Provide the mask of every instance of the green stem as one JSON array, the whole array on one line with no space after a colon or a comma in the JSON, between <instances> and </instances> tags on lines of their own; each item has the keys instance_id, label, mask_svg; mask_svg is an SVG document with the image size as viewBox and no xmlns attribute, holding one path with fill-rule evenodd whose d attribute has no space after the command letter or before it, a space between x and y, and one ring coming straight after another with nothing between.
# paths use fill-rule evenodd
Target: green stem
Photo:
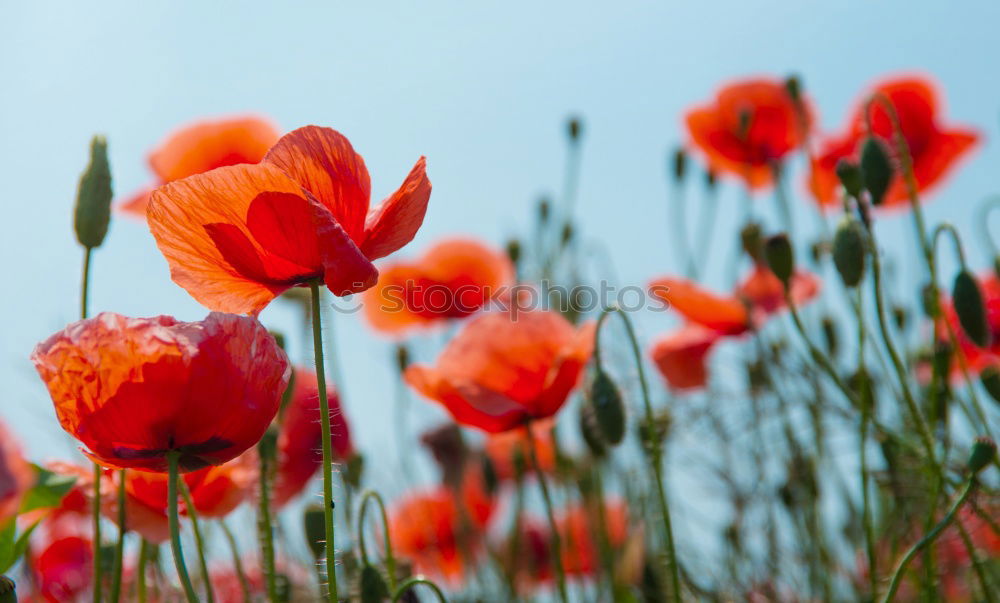
<instances>
[{"instance_id":1,"label":"green stem","mask_svg":"<svg viewBox=\"0 0 1000 603\"><path fill-rule=\"evenodd\" d=\"M120 598L123 568L123 561L124 543L126 531L126 469L121 469L118 474L119 476L119 482L117 492L117 523L119 528L119 532L115 550L111 591L111 601L118 602Z\"/></svg>"},{"instance_id":2,"label":"green stem","mask_svg":"<svg viewBox=\"0 0 1000 603\"><path fill-rule=\"evenodd\" d=\"M150 550L150 545L148 541L143 538L140 545L139 557L137 564L137 597L139 603L146 603L147 599L146 571Z\"/></svg>"},{"instance_id":3,"label":"green stem","mask_svg":"<svg viewBox=\"0 0 1000 603\"><path fill-rule=\"evenodd\" d=\"M397 603L407 591L418 585L424 585L429 587L435 593L437 600L441 603L447 603L447 600L440 588L432 581L421 576L410 578L403 582L393 596L393 603Z\"/></svg>"},{"instance_id":4,"label":"green stem","mask_svg":"<svg viewBox=\"0 0 1000 603\"><path fill-rule=\"evenodd\" d=\"M168 467L168 519L171 538L171 548L176 569L187 599L189 603L197 603L198 598L188 574L183 555L180 537L180 531L178 511L178 465L179 453L171 450L167 453Z\"/></svg>"},{"instance_id":5,"label":"green stem","mask_svg":"<svg viewBox=\"0 0 1000 603\"><path fill-rule=\"evenodd\" d=\"M928 533L909 549L897 567L892 576L888 591L882 601L886 603L893 600L901 582L908 564L918 555L923 548L933 543L940 534L954 519L961 506L965 503L973 491L976 483L974 475L968 481L960 496L956 499L947 513Z\"/></svg>"},{"instance_id":6,"label":"green stem","mask_svg":"<svg viewBox=\"0 0 1000 603\"><path fill-rule=\"evenodd\" d=\"M235 538L231 530L228 525L224 520L220 520L219 524L226 539L232 555L233 563L241 588L244 600L247 601L251 600L251 592L249 583L243 567L239 549Z\"/></svg>"},{"instance_id":7,"label":"green stem","mask_svg":"<svg viewBox=\"0 0 1000 603\"><path fill-rule=\"evenodd\" d=\"M310 286L311 291L312 321L315 365L320 406L322 429L323 489L326 548L326 563L328 586L328 603L337 603L338 595L335 560L334 535L335 530L333 508L332 442L330 416L325 373L321 324L320 294L318 281L311 281Z\"/></svg>"},{"instance_id":8,"label":"green stem","mask_svg":"<svg viewBox=\"0 0 1000 603\"><path fill-rule=\"evenodd\" d=\"M80 304L80 311L81 319L86 319L88 315L89 287L90 264L92 248L86 246L84 250L82 274Z\"/></svg>"},{"instance_id":9,"label":"green stem","mask_svg":"<svg viewBox=\"0 0 1000 603\"><path fill-rule=\"evenodd\" d=\"M364 535L364 528L368 502L373 499L377 502L384 535L385 561L386 570L388 574L390 591L396 591L396 569L391 540L388 521L384 502L381 496L374 490L366 490L362 495L360 501L357 528L357 538L363 565L369 564Z\"/></svg>"},{"instance_id":10,"label":"green stem","mask_svg":"<svg viewBox=\"0 0 1000 603\"><path fill-rule=\"evenodd\" d=\"M870 596L873 600L877 597L878 585L876 550L872 515L870 491L868 486L869 474L867 456L867 443L872 414L871 401L865 394L868 389L868 373L865 364L866 332L863 305L863 293L861 288L857 288L853 301L854 311L858 321L858 378L865 380L859 384L860 398L862 404L860 408L861 416L859 431L860 479L862 497L862 520L869 567L869 578Z\"/></svg>"},{"instance_id":11,"label":"green stem","mask_svg":"<svg viewBox=\"0 0 1000 603\"><path fill-rule=\"evenodd\" d=\"M101 479L103 472L99 464L93 462L93 476L94 480L93 489L92 521L93 529L93 602L102 603L102 575L100 559L101 555ZM86 319L88 315L90 264L92 248L84 246L84 252L81 281L80 310L81 319Z\"/></svg>"},{"instance_id":12,"label":"green stem","mask_svg":"<svg viewBox=\"0 0 1000 603\"><path fill-rule=\"evenodd\" d=\"M562 543L555 518L553 505L548 486L547 481L538 461L537 446L529 423L526 427L526 436L529 443L529 456L542 494L551 535L552 551L552 560L556 576L559 594L563 603L568 603L569 599L567 594L564 567L562 561Z\"/></svg>"},{"instance_id":13,"label":"green stem","mask_svg":"<svg viewBox=\"0 0 1000 603\"><path fill-rule=\"evenodd\" d=\"M681 589L680 572L672 530L671 518L665 492L662 464L662 443L658 441L652 443L648 456L655 479L658 505L663 525L667 549L666 562L672 585L672 600L676 603L681 602ZM601 366L600 338L603 324L612 313L619 315L624 323L634 356L641 388L646 419L651 429L656 420L652 405L641 352L631 321L623 310L617 306L611 306L604 309L598 320L595 333L594 352L595 365Z\"/></svg>"},{"instance_id":14,"label":"green stem","mask_svg":"<svg viewBox=\"0 0 1000 603\"><path fill-rule=\"evenodd\" d=\"M983 596L982 600L988 603L992 603L996 600L989 582L984 565L967 530L963 525L961 520L956 521L956 527L970 557L970 561L979 580Z\"/></svg>"},{"instance_id":15,"label":"green stem","mask_svg":"<svg viewBox=\"0 0 1000 603\"><path fill-rule=\"evenodd\" d=\"M272 603L278 602L277 587L275 572L275 563L273 522L270 510L270 504L271 494L270 490L271 464L271 459L274 448L270 445L258 445L259 475L260 493L258 507L258 527L268 600Z\"/></svg>"},{"instance_id":16,"label":"green stem","mask_svg":"<svg viewBox=\"0 0 1000 603\"><path fill-rule=\"evenodd\" d=\"M209 574L205 552L205 548L196 509L192 499L186 482L181 481L179 485L180 492L184 501L187 511L187 515L191 522L198 554L199 566L206 589L206 598L209 603L214 603L214 594Z\"/></svg>"}]
</instances>

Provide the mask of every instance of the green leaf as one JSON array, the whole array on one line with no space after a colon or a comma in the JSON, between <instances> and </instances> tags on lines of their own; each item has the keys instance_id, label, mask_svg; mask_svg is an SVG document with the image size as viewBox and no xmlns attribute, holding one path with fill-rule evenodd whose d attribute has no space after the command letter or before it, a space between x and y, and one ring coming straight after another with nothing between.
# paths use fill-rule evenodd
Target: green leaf
<instances>
[{"instance_id":1,"label":"green leaf","mask_svg":"<svg viewBox=\"0 0 1000 603\"><path fill-rule=\"evenodd\" d=\"M36 509L51 508L57 506L71 489L77 481L75 477L59 475L37 465L33 465L36 472L36 483L25 495L18 513L25 513Z\"/></svg>"},{"instance_id":2,"label":"green leaf","mask_svg":"<svg viewBox=\"0 0 1000 603\"><path fill-rule=\"evenodd\" d=\"M15 554L16 517L10 519L0 530L0 573L3 573L12 566L16 559Z\"/></svg>"}]
</instances>

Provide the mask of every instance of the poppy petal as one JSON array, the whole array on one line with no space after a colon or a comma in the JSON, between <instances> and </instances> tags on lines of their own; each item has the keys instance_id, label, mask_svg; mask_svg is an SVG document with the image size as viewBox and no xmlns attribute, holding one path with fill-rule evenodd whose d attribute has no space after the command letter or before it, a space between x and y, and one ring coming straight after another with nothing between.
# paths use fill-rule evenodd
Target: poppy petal
<instances>
[{"instance_id":1,"label":"poppy petal","mask_svg":"<svg viewBox=\"0 0 1000 603\"><path fill-rule=\"evenodd\" d=\"M730 296L720 296L702 288L691 280L667 277L651 282L649 288L650 294L668 303L670 308L676 311L690 321L719 332L731 335L741 334L747 330L749 325L749 316L745 305L737 298Z\"/></svg>"},{"instance_id":2,"label":"poppy petal","mask_svg":"<svg viewBox=\"0 0 1000 603\"><path fill-rule=\"evenodd\" d=\"M421 365L414 365L407 368L404 374L404 380L424 396L440 403L449 411L458 423L477 427L489 433L497 433L507 431L523 423L530 418L525 407L503 396L471 382L452 383L434 368Z\"/></svg>"},{"instance_id":3,"label":"poppy petal","mask_svg":"<svg viewBox=\"0 0 1000 603\"><path fill-rule=\"evenodd\" d=\"M656 341L650 351L650 355L660 372L671 387L680 390L703 388L708 383L707 355L720 337L720 333L692 324L684 327Z\"/></svg>"},{"instance_id":4,"label":"poppy petal","mask_svg":"<svg viewBox=\"0 0 1000 603\"><path fill-rule=\"evenodd\" d=\"M423 221L431 192L431 184L425 173L426 161L422 156L409 173L401 187L378 206L369 212L365 221L364 238L360 249L372 260L386 256L402 247L412 240Z\"/></svg>"},{"instance_id":5,"label":"poppy petal","mask_svg":"<svg viewBox=\"0 0 1000 603\"><path fill-rule=\"evenodd\" d=\"M279 133L272 123L262 118L250 116L208 121L196 122L173 133L150 154L149 165L162 182L168 182L229 165L258 163L267 151L278 139Z\"/></svg>"}]
</instances>

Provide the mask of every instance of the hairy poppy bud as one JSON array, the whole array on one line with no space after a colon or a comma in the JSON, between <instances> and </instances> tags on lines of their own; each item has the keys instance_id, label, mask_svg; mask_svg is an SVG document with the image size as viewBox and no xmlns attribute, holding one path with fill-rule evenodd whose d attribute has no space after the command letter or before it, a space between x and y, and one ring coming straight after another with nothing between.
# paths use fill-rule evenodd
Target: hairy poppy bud
<instances>
[{"instance_id":1,"label":"hairy poppy bud","mask_svg":"<svg viewBox=\"0 0 1000 603\"><path fill-rule=\"evenodd\" d=\"M794 253L788 237L784 232L767 238L764 244L764 253L767 263L771 270L783 284L787 288L794 270Z\"/></svg>"},{"instance_id":2,"label":"hairy poppy bud","mask_svg":"<svg viewBox=\"0 0 1000 603\"><path fill-rule=\"evenodd\" d=\"M673 152L672 159L672 164L673 174L675 181L679 182L683 181L687 170L687 154L683 148L678 148Z\"/></svg>"},{"instance_id":3,"label":"hairy poppy bud","mask_svg":"<svg viewBox=\"0 0 1000 603\"><path fill-rule=\"evenodd\" d=\"M619 389L603 369L598 368L595 372L588 388L588 402L594 407L596 421L603 439L607 444L616 445L621 442L625 432L625 413L623 400Z\"/></svg>"},{"instance_id":4,"label":"hairy poppy bud","mask_svg":"<svg viewBox=\"0 0 1000 603\"><path fill-rule=\"evenodd\" d=\"M860 167L856 164L846 159L842 159L838 161L835 170L837 176L848 195L858 199L864 187L864 179Z\"/></svg>"},{"instance_id":5,"label":"hairy poppy bud","mask_svg":"<svg viewBox=\"0 0 1000 603\"><path fill-rule=\"evenodd\" d=\"M595 408L590 404L584 404L580 406L579 421L579 429L585 443L593 456L598 458L604 456L607 448L603 440L597 421Z\"/></svg>"},{"instance_id":6,"label":"hairy poppy bud","mask_svg":"<svg viewBox=\"0 0 1000 603\"><path fill-rule=\"evenodd\" d=\"M857 219L850 217L845 217L838 227L834 237L833 248L833 258L835 266L845 286L851 288L857 286L863 278L865 267L866 249L864 228Z\"/></svg>"},{"instance_id":7,"label":"hairy poppy bud","mask_svg":"<svg viewBox=\"0 0 1000 603\"><path fill-rule=\"evenodd\" d=\"M380 571L370 564L366 564L362 569L359 579L359 585L360 599L362 603L380 603L390 596L387 585Z\"/></svg>"},{"instance_id":8,"label":"hairy poppy bud","mask_svg":"<svg viewBox=\"0 0 1000 603\"><path fill-rule=\"evenodd\" d=\"M970 472L976 474L994 461L997 453L997 446L995 442L989 438L985 437L980 437L974 442L970 456L967 465Z\"/></svg>"},{"instance_id":9,"label":"hairy poppy bud","mask_svg":"<svg viewBox=\"0 0 1000 603\"><path fill-rule=\"evenodd\" d=\"M113 194L111 174L107 156L107 143L103 137L96 136L91 140L90 161L79 182L76 201L74 227L79 244L91 249L100 246L106 236L110 220L110 208Z\"/></svg>"},{"instance_id":10,"label":"hairy poppy bud","mask_svg":"<svg viewBox=\"0 0 1000 603\"><path fill-rule=\"evenodd\" d=\"M836 325L832 317L826 315L822 320L822 328L827 349L831 356L835 356L839 348L839 342L837 332Z\"/></svg>"},{"instance_id":11,"label":"hairy poppy bud","mask_svg":"<svg viewBox=\"0 0 1000 603\"><path fill-rule=\"evenodd\" d=\"M506 245L506 253L512 264L516 266L519 264L522 253L522 249L520 241L516 239L510 239Z\"/></svg>"},{"instance_id":12,"label":"hairy poppy bud","mask_svg":"<svg viewBox=\"0 0 1000 603\"><path fill-rule=\"evenodd\" d=\"M871 196L872 204L877 206L881 204L892 180L893 174L893 167L888 153L882 144L875 137L869 137L863 142L860 165L865 186Z\"/></svg>"},{"instance_id":13,"label":"hairy poppy bud","mask_svg":"<svg viewBox=\"0 0 1000 603\"><path fill-rule=\"evenodd\" d=\"M312 503L305 507L303 514L303 523L304 533L309 547L315 559L321 559L325 550L325 520L324 509L322 505L317 503Z\"/></svg>"},{"instance_id":14,"label":"hairy poppy bud","mask_svg":"<svg viewBox=\"0 0 1000 603\"><path fill-rule=\"evenodd\" d=\"M575 142L578 141L582 133L582 122L579 118L574 116L569 119L567 125L567 131L571 142Z\"/></svg>"},{"instance_id":15,"label":"hairy poppy bud","mask_svg":"<svg viewBox=\"0 0 1000 603\"><path fill-rule=\"evenodd\" d=\"M1000 369L996 366L989 366L980 373L980 379L983 386L987 392L996 402L1000 402Z\"/></svg>"},{"instance_id":16,"label":"hairy poppy bud","mask_svg":"<svg viewBox=\"0 0 1000 603\"><path fill-rule=\"evenodd\" d=\"M763 236L762 229L760 225L754 222L750 222L743 227L740 232L741 244L743 249L746 254L756 261L762 260Z\"/></svg>"},{"instance_id":17,"label":"hairy poppy bud","mask_svg":"<svg viewBox=\"0 0 1000 603\"><path fill-rule=\"evenodd\" d=\"M968 270L961 270L956 277L953 286L953 305L961 326L970 340L980 348L986 348L990 343L990 335L983 298L978 284L974 276Z\"/></svg>"}]
</instances>

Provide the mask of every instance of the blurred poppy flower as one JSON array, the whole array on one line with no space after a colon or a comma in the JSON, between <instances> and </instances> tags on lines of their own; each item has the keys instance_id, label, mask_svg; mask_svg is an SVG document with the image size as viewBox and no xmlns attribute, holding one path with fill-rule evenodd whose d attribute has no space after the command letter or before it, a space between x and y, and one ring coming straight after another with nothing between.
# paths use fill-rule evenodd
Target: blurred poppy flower
<instances>
[{"instance_id":1,"label":"blurred poppy flower","mask_svg":"<svg viewBox=\"0 0 1000 603\"><path fill-rule=\"evenodd\" d=\"M703 388L707 383L708 379L707 357L714 345L721 337L719 333L696 324L690 323L658 339L651 348L650 355L657 368L671 387L679 390Z\"/></svg>"},{"instance_id":2,"label":"blurred poppy flower","mask_svg":"<svg viewBox=\"0 0 1000 603\"><path fill-rule=\"evenodd\" d=\"M293 382L293 391L287 407L282 414L278 440L278 462L273 490L273 504L277 507L283 506L301 492L322 464L321 431L318 382L314 372L296 366ZM335 460L345 461L354 455L349 427L341 409L338 394L332 384L328 384L327 391L330 410L332 445Z\"/></svg>"},{"instance_id":3,"label":"blurred poppy flower","mask_svg":"<svg viewBox=\"0 0 1000 603\"><path fill-rule=\"evenodd\" d=\"M750 315L745 304L735 296L721 295L714 293L687 279L668 277L664 277L651 282L648 289L651 295L667 303L669 308L679 313L689 321L721 334L736 335L746 332L750 324Z\"/></svg>"},{"instance_id":4,"label":"blurred poppy flower","mask_svg":"<svg viewBox=\"0 0 1000 603\"><path fill-rule=\"evenodd\" d=\"M529 467L532 442L528 438L528 433L524 430L513 430L501 433L492 434L485 440L484 451L490 460L499 479L507 481L517 479L517 463L522 462L525 468ZM556 467L556 448L552 432L554 420L545 420L530 424L531 436L534 442L540 468L543 472L552 473ZM533 475L529 470L527 476Z\"/></svg>"},{"instance_id":5,"label":"blurred poppy flower","mask_svg":"<svg viewBox=\"0 0 1000 603\"><path fill-rule=\"evenodd\" d=\"M89 599L92 583L93 554L91 538L80 535L66 535L47 540L37 552L32 549L30 566L33 573L36 592L38 597L45 601L55 603L69 603Z\"/></svg>"},{"instance_id":6,"label":"blurred poppy flower","mask_svg":"<svg viewBox=\"0 0 1000 603\"><path fill-rule=\"evenodd\" d=\"M381 268L377 285L365 293L364 304L365 316L374 328L385 333L398 334L415 327L426 326L448 319L463 318L481 309L513 279L514 269L506 255L493 250L474 240L462 239L449 239L436 244L417 260L410 262L396 262Z\"/></svg>"},{"instance_id":7,"label":"blurred poppy flower","mask_svg":"<svg viewBox=\"0 0 1000 603\"><path fill-rule=\"evenodd\" d=\"M34 482L34 473L31 467L22 455L20 447L17 441L2 421L0 421L0 527L16 514L20 505L24 492L28 490Z\"/></svg>"},{"instance_id":8,"label":"blurred poppy flower","mask_svg":"<svg viewBox=\"0 0 1000 603\"><path fill-rule=\"evenodd\" d=\"M458 423L494 433L510 430L535 420L551 417L557 413L576 384L593 348L594 324L590 323L577 329L559 314L545 311L523 311L514 316L506 312L485 314L467 323L459 334L449 342L435 366L411 365L404 373L405 381L423 395L442 404Z\"/></svg>"},{"instance_id":9,"label":"blurred poppy flower","mask_svg":"<svg viewBox=\"0 0 1000 603\"><path fill-rule=\"evenodd\" d=\"M781 282L770 269L760 264L756 264L748 276L737 285L735 292L736 297L745 301L762 319L784 309L787 305L783 286ZM818 278L810 273L800 270L791 276L789 293L796 306L800 306L814 299L819 292L820 286Z\"/></svg>"},{"instance_id":10,"label":"blurred poppy flower","mask_svg":"<svg viewBox=\"0 0 1000 603\"><path fill-rule=\"evenodd\" d=\"M253 318L211 312L204 321L185 323L171 317L131 318L105 312L94 318L74 323L36 347L31 358L51 394L61 426L85 446L84 452L96 462L109 467L165 472L168 452L180 453L179 466L185 472L229 461L257 442L275 415L290 372L287 359L270 334Z\"/></svg>"},{"instance_id":11,"label":"blurred poppy flower","mask_svg":"<svg viewBox=\"0 0 1000 603\"><path fill-rule=\"evenodd\" d=\"M812 111L807 100L793 98L783 81L763 78L736 81L721 88L713 101L690 110L684 118L692 144L704 154L711 169L717 173L726 173L742 178L749 187L756 189L770 185L773 179L774 164L804 143L812 122Z\"/></svg>"},{"instance_id":12,"label":"blurred poppy flower","mask_svg":"<svg viewBox=\"0 0 1000 603\"><path fill-rule=\"evenodd\" d=\"M460 497L452 489L442 486L430 491L411 493L393 505L389 513L389 531L394 550L402 557L413 562L417 573L425 573L441 577L453 584L459 583L466 569L466 563L475 559L482 547L482 538L493 512L493 500L485 489L481 473L476 470L469 470L460 488Z\"/></svg>"},{"instance_id":13,"label":"blurred poppy flower","mask_svg":"<svg viewBox=\"0 0 1000 603\"><path fill-rule=\"evenodd\" d=\"M206 307L221 311L257 314L275 297L287 289L321 279L336 296L364 291L376 283L377 273L372 261L392 253L410 241L422 223L431 191L423 157L419 159L400 188L376 207L369 209L370 183L366 165L344 136L329 128L306 126L282 136L259 164L227 166L163 185L152 193L147 215L152 233L169 264L173 280Z\"/></svg>"},{"instance_id":14,"label":"blurred poppy flower","mask_svg":"<svg viewBox=\"0 0 1000 603\"><path fill-rule=\"evenodd\" d=\"M145 220L151 190L165 183L230 165L258 163L280 136L276 127L268 120L254 116L239 116L196 122L185 125L173 132L148 155L149 166L155 177L155 183L134 193L118 207L124 212Z\"/></svg>"},{"instance_id":15,"label":"blurred poppy flower","mask_svg":"<svg viewBox=\"0 0 1000 603\"><path fill-rule=\"evenodd\" d=\"M942 108L936 86L926 77L911 76L890 78L877 83L856 106L844 131L820 142L819 151L813 159L809 179L809 187L817 201L824 205L840 204L840 184L835 169L841 159L859 160L862 143L868 134L867 117L871 119L872 134L883 142L897 166L892 182L883 202L884 206L898 206L908 204L908 193L898 166L891 119L884 106L878 101L868 104L873 95L883 95L894 108L898 116L900 128L912 158L914 175L919 193L928 192L941 182L947 175L978 143L981 135L972 128L944 126L941 122Z\"/></svg>"}]
</instances>

